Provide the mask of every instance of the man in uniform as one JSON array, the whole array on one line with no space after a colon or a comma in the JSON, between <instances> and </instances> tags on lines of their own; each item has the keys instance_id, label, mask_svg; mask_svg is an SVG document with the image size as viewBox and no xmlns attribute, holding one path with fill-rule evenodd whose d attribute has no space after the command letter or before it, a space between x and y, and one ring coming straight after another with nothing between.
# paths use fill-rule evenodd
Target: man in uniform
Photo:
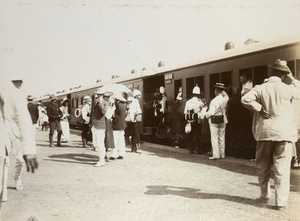
<instances>
[{"instance_id":1,"label":"man in uniform","mask_svg":"<svg viewBox=\"0 0 300 221\"><path fill-rule=\"evenodd\" d=\"M201 101L200 96L200 88L196 85L193 89L192 94L193 94L192 98L187 101L185 106L184 113L186 119L188 123L191 123L191 131L188 135L189 147L189 152L190 154L194 154L195 148L197 152L199 151L196 145L200 144L199 143L199 139L201 135L201 131L202 127L201 126L198 122L198 115L199 117L201 111L205 104Z\"/></svg>"},{"instance_id":2,"label":"man in uniform","mask_svg":"<svg viewBox=\"0 0 300 221\"><path fill-rule=\"evenodd\" d=\"M50 95L49 100L50 98L50 103L47 107L47 114L49 118L49 122L50 130L49 137L50 147L54 147L53 142L53 137L55 129L56 129L58 133L57 136L57 147L61 147L61 139L62 131L60 121L61 116L62 118L62 113L59 108L57 102L57 98L54 96L56 95Z\"/></svg>"}]
</instances>

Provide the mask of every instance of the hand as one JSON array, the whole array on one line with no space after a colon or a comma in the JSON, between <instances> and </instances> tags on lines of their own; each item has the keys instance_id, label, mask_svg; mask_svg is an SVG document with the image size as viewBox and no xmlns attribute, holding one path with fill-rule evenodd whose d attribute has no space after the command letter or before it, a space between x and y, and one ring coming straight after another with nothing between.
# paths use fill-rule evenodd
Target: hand
<instances>
[{"instance_id":1,"label":"hand","mask_svg":"<svg viewBox=\"0 0 300 221\"><path fill-rule=\"evenodd\" d=\"M260 115L265 119L269 119L270 118L270 114L262 108L260 112Z\"/></svg>"},{"instance_id":2,"label":"hand","mask_svg":"<svg viewBox=\"0 0 300 221\"><path fill-rule=\"evenodd\" d=\"M36 154L26 154L28 155L23 155L23 159L25 160L26 168L27 168L27 172L28 172L32 171L30 172L34 173L34 170L38 168L37 158Z\"/></svg>"}]
</instances>

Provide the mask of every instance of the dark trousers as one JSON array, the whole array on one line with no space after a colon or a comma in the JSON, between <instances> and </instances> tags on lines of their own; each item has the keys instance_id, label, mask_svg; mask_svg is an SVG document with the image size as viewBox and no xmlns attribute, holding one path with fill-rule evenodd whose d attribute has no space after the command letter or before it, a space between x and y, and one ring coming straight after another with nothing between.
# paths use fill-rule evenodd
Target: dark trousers
<instances>
[{"instance_id":1,"label":"dark trousers","mask_svg":"<svg viewBox=\"0 0 300 221\"><path fill-rule=\"evenodd\" d=\"M57 130L58 133L62 133L61 125L59 120L52 120L54 121L49 121L50 132L49 135L52 136L53 136L55 130Z\"/></svg>"},{"instance_id":2,"label":"dark trousers","mask_svg":"<svg viewBox=\"0 0 300 221\"><path fill-rule=\"evenodd\" d=\"M82 129L82 133L81 134L82 138L86 140L86 141L90 141L91 143L92 139L92 136L90 126L89 124L82 124L81 129Z\"/></svg>"},{"instance_id":3,"label":"dark trousers","mask_svg":"<svg viewBox=\"0 0 300 221\"><path fill-rule=\"evenodd\" d=\"M200 139L201 135L202 125L201 125L196 122L192 122L191 125L192 130L191 131L188 135L188 139L189 151L190 153L194 153L195 150L198 154L199 153L200 145Z\"/></svg>"}]
</instances>

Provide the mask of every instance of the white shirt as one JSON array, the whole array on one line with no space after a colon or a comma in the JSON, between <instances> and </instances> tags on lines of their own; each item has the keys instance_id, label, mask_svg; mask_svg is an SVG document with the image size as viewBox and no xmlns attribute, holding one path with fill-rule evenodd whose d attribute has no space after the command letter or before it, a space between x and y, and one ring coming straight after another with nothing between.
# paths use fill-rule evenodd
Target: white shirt
<instances>
[{"instance_id":1,"label":"white shirt","mask_svg":"<svg viewBox=\"0 0 300 221\"><path fill-rule=\"evenodd\" d=\"M211 123L211 116L216 115L224 115L224 122L225 124L228 123L227 117L226 114L226 110L227 104L229 100L229 98L226 92L223 91L223 92L219 94L211 101L209 106L209 110L207 111L205 116L209 119L209 123Z\"/></svg>"},{"instance_id":2,"label":"white shirt","mask_svg":"<svg viewBox=\"0 0 300 221\"><path fill-rule=\"evenodd\" d=\"M130 119L132 122L136 122L135 116L142 113L142 111L140 107L139 100L135 98L133 98L133 100L129 105L129 110L128 110L130 117Z\"/></svg>"}]
</instances>

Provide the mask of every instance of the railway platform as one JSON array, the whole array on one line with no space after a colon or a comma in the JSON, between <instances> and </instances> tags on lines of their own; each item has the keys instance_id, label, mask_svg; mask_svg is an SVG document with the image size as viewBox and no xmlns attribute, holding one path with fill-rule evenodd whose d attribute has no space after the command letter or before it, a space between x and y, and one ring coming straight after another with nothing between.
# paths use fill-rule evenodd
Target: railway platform
<instances>
[{"instance_id":1,"label":"railway platform","mask_svg":"<svg viewBox=\"0 0 300 221\"><path fill-rule=\"evenodd\" d=\"M255 163L248 160L229 157L225 159L212 161L206 155L189 155L188 150L144 142L141 146L139 153L131 153L128 145L124 159L107 162L104 167L96 167L92 166L98 161L97 153L91 149L81 147L80 131L71 129L71 141L60 147L50 148L48 141L48 131L37 130L36 140L37 144L39 168L33 175L24 171L23 180L24 187L23 191L16 191L13 176L15 161L11 156L8 189L8 201L3 203L0 213L0 220L7 221L24 221L29 220L52 221L78 220L117 221L153 221L184 220L188 221L211 220L225 221L244 220L278 220L283 221L300 220L300 170L291 170L291 186L288 209L280 211L274 210L274 194L268 204L262 204L257 199L260 193L255 169ZM274 193L274 185L271 186Z\"/></svg>"}]
</instances>

